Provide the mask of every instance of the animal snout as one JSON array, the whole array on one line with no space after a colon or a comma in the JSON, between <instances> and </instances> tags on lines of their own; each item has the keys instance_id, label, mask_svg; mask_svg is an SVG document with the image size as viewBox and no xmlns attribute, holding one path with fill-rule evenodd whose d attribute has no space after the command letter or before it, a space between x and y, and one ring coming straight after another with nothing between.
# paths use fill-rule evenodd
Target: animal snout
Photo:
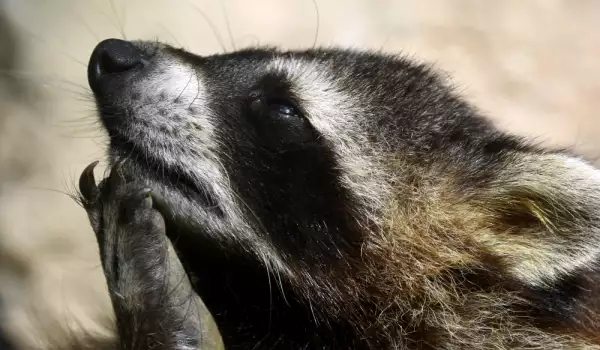
<instances>
[{"instance_id":1,"label":"animal snout","mask_svg":"<svg viewBox=\"0 0 600 350\"><path fill-rule=\"evenodd\" d=\"M90 58L88 66L88 81L91 88L95 93L104 93L109 87L108 81L123 76L141 68L144 63L144 52L130 42L117 39L108 39L99 43L95 48Z\"/></svg>"}]
</instances>

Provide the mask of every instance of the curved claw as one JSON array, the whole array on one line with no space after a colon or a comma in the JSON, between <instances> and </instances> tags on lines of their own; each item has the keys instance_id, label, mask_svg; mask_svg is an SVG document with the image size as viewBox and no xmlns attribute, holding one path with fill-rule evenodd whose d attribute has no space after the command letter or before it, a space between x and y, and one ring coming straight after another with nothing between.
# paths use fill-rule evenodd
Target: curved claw
<instances>
[{"instance_id":1,"label":"curved claw","mask_svg":"<svg viewBox=\"0 0 600 350\"><path fill-rule=\"evenodd\" d=\"M119 160L112 168L109 177L105 184L109 190L107 190L111 192L122 186L126 181L122 172L122 166L126 160Z\"/></svg>"},{"instance_id":2,"label":"curved claw","mask_svg":"<svg viewBox=\"0 0 600 350\"><path fill-rule=\"evenodd\" d=\"M79 183L79 189L82 196L85 201L88 202L92 201L98 197L100 192L97 186L94 175L94 170L97 165L100 161L94 161L86 167L83 171L80 176Z\"/></svg>"}]
</instances>

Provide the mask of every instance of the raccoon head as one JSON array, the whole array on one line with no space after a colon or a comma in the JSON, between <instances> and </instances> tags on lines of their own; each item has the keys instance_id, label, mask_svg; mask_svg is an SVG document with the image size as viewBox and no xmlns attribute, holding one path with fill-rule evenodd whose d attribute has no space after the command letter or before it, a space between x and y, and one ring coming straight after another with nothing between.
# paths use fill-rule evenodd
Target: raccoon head
<instances>
[{"instance_id":1,"label":"raccoon head","mask_svg":"<svg viewBox=\"0 0 600 350\"><path fill-rule=\"evenodd\" d=\"M376 223L389 192L380 166L375 164L385 137L378 135L383 117L395 112L389 109L396 97L397 83L408 78L419 84L414 74L421 74L404 61L342 51L279 52L273 49L255 49L220 55L201 57L158 43L107 40L98 45L90 61L89 78L104 125L110 136L110 156L113 162L123 158L125 171L150 184L159 200L177 223L189 231L204 235L258 255L286 272L292 262L309 266L342 259L346 253L359 250L364 229ZM392 79L383 79L392 68L399 75Z\"/></svg>"},{"instance_id":2,"label":"raccoon head","mask_svg":"<svg viewBox=\"0 0 600 350\"><path fill-rule=\"evenodd\" d=\"M203 57L161 43L113 40L101 42L92 54L88 75L103 123L110 137L110 157L113 163L122 159L124 171L131 177L149 184L166 217L182 233L204 237L252 257L290 279L344 270L349 279L379 280L381 274L394 275L388 287L408 288L389 293L409 293L413 290L405 282L423 276L423 285L442 270L473 270L473 265L498 272L500 279L545 290L595 264L600 248L600 172L584 161L565 152L547 150L501 132L453 92L451 87L432 68L392 55L336 49L293 51L259 48ZM369 264L369 273L360 269Z\"/></svg>"}]
</instances>

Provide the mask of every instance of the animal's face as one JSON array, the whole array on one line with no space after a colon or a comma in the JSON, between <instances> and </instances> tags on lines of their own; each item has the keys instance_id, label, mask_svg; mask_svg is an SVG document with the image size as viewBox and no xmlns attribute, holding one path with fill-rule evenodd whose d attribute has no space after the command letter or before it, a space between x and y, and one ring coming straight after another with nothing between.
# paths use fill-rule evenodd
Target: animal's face
<instances>
[{"instance_id":1,"label":"animal's face","mask_svg":"<svg viewBox=\"0 0 600 350\"><path fill-rule=\"evenodd\" d=\"M258 49L207 57L201 57L157 43L114 41L101 43L90 60L89 77L104 124L110 136L112 160L123 159L130 174L151 183L158 197L179 221L222 240L241 240L244 247L272 256L310 252L305 258L339 257L344 249L351 249L360 243L359 226L373 224L387 194L386 184L378 159L383 151L388 151L403 136L384 134L396 121L409 117L399 101L416 111L421 112L417 95L429 88L425 71L402 60L385 56L339 51L282 52ZM393 113L401 113L400 118L389 119Z\"/></svg>"},{"instance_id":2,"label":"animal's face","mask_svg":"<svg viewBox=\"0 0 600 350\"><path fill-rule=\"evenodd\" d=\"M111 161L122 161L124 175L146 183L167 223L167 233L177 245L178 233L201 239L185 247L182 260L189 261L201 246L205 265L240 251L244 259L253 258L254 266L286 276L302 299L321 306L327 315L341 314L368 330L375 321L398 323L398 315L414 314L398 329L450 328L449 334L463 334L464 324L485 325L466 328L475 332L503 326L509 336L520 332L524 343L537 342L537 328L524 328L516 314L543 324L565 324L576 329L580 321L597 318L588 287L594 284L599 253L600 171L568 153L535 147L497 130L428 69L397 57L340 50L313 50L295 52L255 49L203 58L159 43L106 41L97 47L89 63L89 80L110 138ZM257 272L237 273L238 288L246 288ZM451 311L424 317L414 310L435 310L441 305ZM271 291L270 285L255 289L255 297ZM212 261L212 248L223 254ZM210 284L202 289L211 300ZM220 274L229 269L229 260L221 267ZM548 295L559 304L548 305Z\"/></svg>"},{"instance_id":3,"label":"animal's face","mask_svg":"<svg viewBox=\"0 0 600 350\"><path fill-rule=\"evenodd\" d=\"M596 257L595 238L598 170L566 154L550 154L497 131L427 68L393 56L338 50L312 50L297 52L255 49L203 58L159 43L112 41L102 42L92 54L88 77L111 141L110 153L113 161L123 160L126 175L148 183L167 218L177 229L254 254L265 263L287 273L301 265L310 268L362 256L366 237L392 222L399 239L415 242L407 233L416 232L416 241L424 240L428 258L443 266L433 241L453 251L449 261L467 259L454 257L480 249L506 262L504 267L519 279L535 284L581 266ZM473 246L455 247L457 240ZM514 237L506 232L520 232Z\"/></svg>"}]
</instances>

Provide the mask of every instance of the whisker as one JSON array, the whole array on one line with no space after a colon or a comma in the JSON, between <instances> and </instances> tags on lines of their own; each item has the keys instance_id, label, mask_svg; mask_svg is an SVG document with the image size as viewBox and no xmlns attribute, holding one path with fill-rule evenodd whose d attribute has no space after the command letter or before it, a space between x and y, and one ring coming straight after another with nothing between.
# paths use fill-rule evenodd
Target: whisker
<instances>
[{"instance_id":1,"label":"whisker","mask_svg":"<svg viewBox=\"0 0 600 350\"><path fill-rule=\"evenodd\" d=\"M312 48L313 50L316 46L318 41L318 37L320 29L320 17L319 8L317 2L317 0L312 0L312 2L314 6L316 14L316 29L313 43Z\"/></svg>"},{"instance_id":2,"label":"whisker","mask_svg":"<svg viewBox=\"0 0 600 350\"><path fill-rule=\"evenodd\" d=\"M103 16L117 32L120 32L119 26L114 22L112 17L103 10L104 9L99 8L97 3L93 1L89 1L85 4L88 4L88 6L93 7L95 11Z\"/></svg>"},{"instance_id":3,"label":"whisker","mask_svg":"<svg viewBox=\"0 0 600 350\"><path fill-rule=\"evenodd\" d=\"M35 33L31 31L25 27L19 24L15 24L20 27L22 31L26 33L34 39L38 41L55 52L56 52L65 57L68 58L76 63L80 64L82 66L87 68L87 64L81 61L80 60L64 51L59 51L57 50L45 40Z\"/></svg>"},{"instance_id":4,"label":"whisker","mask_svg":"<svg viewBox=\"0 0 600 350\"><path fill-rule=\"evenodd\" d=\"M221 1L220 3L224 16L226 24L226 27L230 41L233 51L237 50L232 33L231 27L227 10L224 4L224 1Z\"/></svg>"},{"instance_id":5,"label":"whisker","mask_svg":"<svg viewBox=\"0 0 600 350\"><path fill-rule=\"evenodd\" d=\"M155 22L158 26L162 27L163 30L169 34L169 35L180 48L184 48L182 44L178 41L171 31L168 30L162 23L155 21Z\"/></svg>"},{"instance_id":6,"label":"whisker","mask_svg":"<svg viewBox=\"0 0 600 350\"><path fill-rule=\"evenodd\" d=\"M128 40L127 39L124 29L124 19L123 22L122 22L116 9L114 2L114 0L109 0L111 8L112 11L115 17L115 19L117 23L118 29L120 33L120 34L124 40Z\"/></svg>"},{"instance_id":7,"label":"whisker","mask_svg":"<svg viewBox=\"0 0 600 350\"><path fill-rule=\"evenodd\" d=\"M67 191L60 190L56 189L43 187L33 186L27 186L23 189L29 190L42 191L56 193L70 198L73 199L74 194Z\"/></svg>"},{"instance_id":8,"label":"whisker","mask_svg":"<svg viewBox=\"0 0 600 350\"><path fill-rule=\"evenodd\" d=\"M251 43L250 46L253 47L257 47L261 44L260 43L259 37L253 34L248 34L243 36L237 42L242 41L247 38L251 39Z\"/></svg>"},{"instance_id":9,"label":"whisker","mask_svg":"<svg viewBox=\"0 0 600 350\"><path fill-rule=\"evenodd\" d=\"M89 91L88 87L77 83L67 79L54 76L37 72L20 70L8 69L0 69L0 74L4 74L10 76L18 78L25 78L29 80L37 79L42 78L50 79L59 81L62 83L67 84L82 90Z\"/></svg>"},{"instance_id":10,"label":"whisker","mask_svg":"<svg viewBox=\"0 0 600 350\"><path fill-rule=\"evenodd\" d=\"M51 89L57 89L68 93L77 96L77 100L83 102L91 102L93 99L88 89L82 85L73 82L65 79L32 72L9 70L0 70L0 75L4 75L16 79L34 82L36 86Z\"/></svg>"},{"instance_id":11,"label":"whisker","mask_svg":"<svg viewBox=\"0 0 600 350\"><path fill-rule=\"evenodd\" d=\"M81 23L95 40L98 42L100 41L99 37L91 28L88 23L84 20L82 16L75 13L73 9L69 8L69 9L74 15Z\"/></svg>"},{"instance_id":12,"label":"whisker","mask_svg":"<svg viewBox=\"0 0 600 350\"><path fill-rule=\"evenodd\" d=\"M197 85L197 93L195 97L191 102L188 107L189 108L191 107L193 103L197 100L200 93L200 81L197 73L194 69L194 73L196 77Z\"/></svg>"},{"instance_id":13,"label":"whisker","mask_svg":"<svg viewBox=\"0 0 600 350\"><path fill-rule=\"evenodd\" d=\"M179 101L182 95L185 91L189 85L192 79L193 75L194 74L190 74L190 77L188 81L178 96L175 100L175 101Z\"/></svg>"},{"instance_id":14,"label":"whisker","mask_svg":"<svg viewBox=\"0 0 600 350\"><path fill-rule=\"evenodd\" d=\"M227 50L219 33L216 27L204 11L203 11L196 5L192 3L188 0L185 1L196 10L204 19L207 24L208 24L216 39L223 52L227 52Z\"/></svg>"},{"instance_id":15,"label":"whisker","mask_svg":"<svg viewBox=\"0 0 600 350\"><path fill-rule=\"evenodd\" d=\"M96 34L91 28L85 20L84 20L82 15L78 12L71 6L66 6L67 9L73 17L77 19L86 29L89 34L97 41L99 41L99 37ZM65 0L60 0L63 1Z\"/></svg>"}]
</instances>

